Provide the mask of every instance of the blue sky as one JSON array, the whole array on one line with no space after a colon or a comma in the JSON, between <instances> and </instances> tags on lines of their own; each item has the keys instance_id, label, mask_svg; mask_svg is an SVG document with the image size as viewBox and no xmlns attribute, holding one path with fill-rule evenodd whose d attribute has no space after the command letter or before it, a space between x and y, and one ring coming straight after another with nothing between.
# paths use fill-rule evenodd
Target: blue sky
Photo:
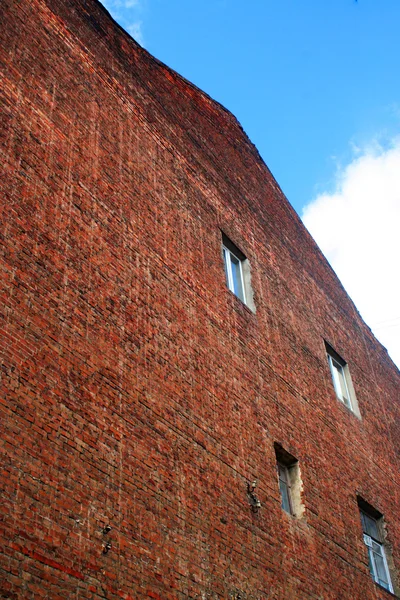
<instances>
[{"instance_id":1,"label":"blue sky","mask_svg":"<svg viewBox=\"0 0 400 600\"><path fill-rule=\"evenodd\" d=\"M233 0L102 0L113 17L152 54L195 84L234 113L268 165L289 200L301 216L336 271L367 322L388 349L393 359L400 365L400 284L399 270L400 248L396 227L400 229L400 0L394 0L285 0L254 0L247 3ZM334 237L327 226L337 215Z\"/></svg>"},{"instance_id":2,"label":"blue sky","mask_svg":"<svg viewBox=\"0 0 400 600\"><path fill-rule=\"evenodd\" d=\"M332 186L337 164L348 160L352 144L361 145L378 135L385 141L400 125L400 79L399 75L400 43L400 0L333 0L324 3L319 0L254 0L248 3L236 0L105 0L104 4L123 26L137 37L151 53L194 83L233 112L255 144L297 212L320 191Z\"/></svg>"}]
</instances>

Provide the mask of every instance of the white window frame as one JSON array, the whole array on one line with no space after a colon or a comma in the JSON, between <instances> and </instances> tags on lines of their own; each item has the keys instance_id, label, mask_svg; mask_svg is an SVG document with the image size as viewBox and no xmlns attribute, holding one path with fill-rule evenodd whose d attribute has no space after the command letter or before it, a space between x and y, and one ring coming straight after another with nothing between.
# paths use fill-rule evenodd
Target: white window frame
<instances>
[{"instance_id":1,"label":"white window frame","mask_svg":"<svg viewBox=\"0 0 400 600\"><path fill-rule=\"evenodd\" d=\"M228 289L236 295L240 299L247 305L246 297L246 293L243 275L243 270L242 266L243 260L238 257L235 253L224 245L223 246L223 252L225 267ZM235 290L234 278L233 273L234 265L233 267L232 257L234 258L238 266L239 274L239 281L241 290Z\"/></svg>"},{"instance_id":2,"label":"white window frame","mask_svg":"<svg viewBox=\"0 0 400 600\"><path fill-rule=\"evenodd\" d=\"M361 417L353 385L351 379L350 373L347 362L342 359L332 347L325 341L325 348L331 375L332 381L337 398L352 412L361 419Z\"/></svg>"},{"instance_id":3,"label":"white window frame","mask_svg":"<svg viewBox=\"0 0 400 600\"><path fill-rule=\"evenodd\" d=\"M345 370L346 364L341 363L336 357L333 357L328 351L328 359L332 377L333 382L336 394L339 400L345 404L350 410L353 410L349 388L347 381L346 368Z\"/></svg>"},{"instance_id":4,"label":"white window frame","mask_svg":"<svg viewBox=\"0 0 400 600\"><path fill-rule=\"evenodd\" d=\"M370 568L371 574L375 582L382 587L386 589L392 593L394 593L387 561L384 546L382 543L375 540L367 534L363 534L364 542L367 547L368 551ZM376 560L375 555L379 555L382 559L383 564L385 573L387 580L388 587L381 583L376 565ZM375 551L374 545L378 547L379 552Z\"/></svg>"},{"instance_id":5,"label":"white window frame","mask_svg":"<svg viewBox=\"0 0 400 600\"><path fill-rule=\"evenodd\" d=\"M371 520L375 521L377 535L380 535L382 518L375 518L364 509L360 508L363 531L363 539L368 551L370 571L373 579L376 583L393 594L394 592L384 546L382 539L377 539L371 535L371 532L366 533L365 530L363 515L364 515ZM376 564L376 555L381 556L387 582L387 586L381 582Z\"/></svg>"}]
</instances>

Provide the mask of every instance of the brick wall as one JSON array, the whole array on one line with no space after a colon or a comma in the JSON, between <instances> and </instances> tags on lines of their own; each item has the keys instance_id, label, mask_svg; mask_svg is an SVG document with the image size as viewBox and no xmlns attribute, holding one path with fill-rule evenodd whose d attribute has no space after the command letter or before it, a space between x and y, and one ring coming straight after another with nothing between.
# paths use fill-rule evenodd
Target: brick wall
<instances>
[{"instance_id":1,"label":"brick wall","mask_svg":"<svg viewBox=\"0 0 400 600\"><path fill-rule=\"evenodd\" d=\"M242 129L230 113L135 44L94 0L3 0L0 6L2 87L1 156L2 163L0 325L2 472L0 598L214 599L383 599L392 597L371 580L357 504L357 493L384 515L395 567L400 565L399 488L400 416L398 371L365 324ZM296 520L281 509L274 443L278 443L299 460L303 485L304 517ZM227 289L221 248L223 231L249 259L256 312L251 311ZM349 364L361 414L361 420L336 399L323 342L327 340ZM256 478L261 510L252 511L246 484Z\"/></svg>"}]
</instances>

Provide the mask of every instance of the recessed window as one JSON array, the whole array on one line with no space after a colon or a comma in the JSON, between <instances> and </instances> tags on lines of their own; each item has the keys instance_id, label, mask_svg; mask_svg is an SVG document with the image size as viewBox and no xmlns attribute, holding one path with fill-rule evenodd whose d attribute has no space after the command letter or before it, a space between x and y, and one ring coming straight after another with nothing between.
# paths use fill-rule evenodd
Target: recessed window
<instances>
[{"instance_id":1,"label":"recessed window","mask_svg":"<svg viewBox=\"0 0 400 600\"><path fill-rule=\"evenodd\" d=\"M242 260L230 250L224 246L223 248L225 268L228 288L246 304L246 299L244 286L242 264Z\"/></svg>"},{"instance_id":2,"label":"recessed window","mask_svg":"<svg viewBox=\"0 0 400 600\"><path fill-rule=\"evenodd\" d=\"M289 514L293 514L292 503L291 477L289 471L289 467L278 462L277 464L279 481L279 486L282 500L281 504L283 509Z\"/></svg>"},{"instance_id":3,"label":"recessed window","mask_svg":"<svg viewBox=\"0 0 400 600\"><path fill-rule=\"evenodd\" d=\"M238 247L233 244L223 233L222 235L222 247L227 286L229 290L233 293L245 304L255 312L255 308L253 300L253 295L250 280L250 270L247 258Z\"/></svg>"},{"instance_id":4,"label":"recessed window","mask_svg":"<svg viewBox=\"0 0 400 600\"><path fill-rule=\"evenodd\" d=\"M301 499L302 485L299 464L296 458L291 455L278 444L274 444L277 464L278 480L281 499L281 505L283 510L289 514L298 518L302 517L304 510L304 506Z\"/></svg>"},{"instance_id":5,"label":"recessed window","mask_svg":"<svg viewBox=\"0 0 400 600\"><path fill-rule=\"evenodd\" d=\"M337 398L347 406L351 410L358 413L358 409L347 363L343 360L329 344L325 343L328 361L331 373L333 383Z\"/></svg>"},{"instance_id":6,"label":"recessed window","mask_svg":"<svg viewBox=\"0 0 400 600\"><path fill-rule=\"evenodd\" d=\"M363 540L368 552L369 562L369 567L372 577L376 583L393 593L393 590L385 548L384 539L384 527L383 516L362 500L358 498L363 534Z\"/></svg>"}]
</instances>

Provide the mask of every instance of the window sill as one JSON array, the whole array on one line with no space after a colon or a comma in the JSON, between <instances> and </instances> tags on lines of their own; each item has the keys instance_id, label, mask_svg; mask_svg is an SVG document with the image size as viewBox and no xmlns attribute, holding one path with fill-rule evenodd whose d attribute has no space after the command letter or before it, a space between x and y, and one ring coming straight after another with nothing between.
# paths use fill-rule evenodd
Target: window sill
<instances>
[{"instance_id":1,"label":"window sill","mask_svg":"<svg viewBox=\"0 0 400 600\"><path fill-rule=\"evenodd\" d=\"M237 304L238 308L242 309L249 314L253 316L257 315L256 314L256 310L251 308L244 302L233 292L231 290L227 289L227 290L232 298L234 299Z\"/></svg>"},{"instance_id":2,"label":"window sill","mask_svg":"<svg viewBox=\"0 0 400 600\"><path fill-rule=\"evenodd\" d=\"M350 414L349 413L355 417L360 421L362 420L361 414L359 414L359 412L354 410L354 409L349 407L339 398L335 394L335 398L338 403L342 406L344 411L346 411L346 414ZM381 587L383 586L378 586Z\"/></svg>"},{"instance_id":3,"label":"window sill","mask_svg":"<svg viewBox=\"0 0 400 600\"><path fill-rule=\"evenodd\" d=\"M388 596L388 597L398 599L400 598L400 596L396 595L396 594L391 592L381 585L375 581L374 582L375 586L380 590L384 591Z\"/></svg>"}]
</instances>

